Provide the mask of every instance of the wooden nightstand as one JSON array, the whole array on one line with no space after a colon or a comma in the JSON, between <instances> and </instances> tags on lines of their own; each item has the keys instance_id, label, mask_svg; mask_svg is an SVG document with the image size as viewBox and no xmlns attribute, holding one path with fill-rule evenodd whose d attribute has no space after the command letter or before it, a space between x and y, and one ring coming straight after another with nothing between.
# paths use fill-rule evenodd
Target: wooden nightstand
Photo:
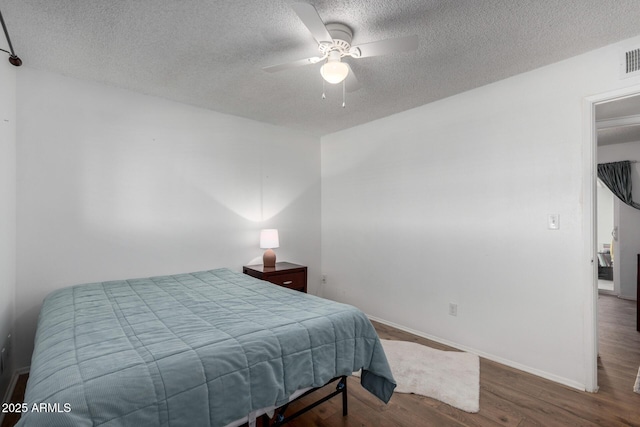
<instances>
[{"instance_id":1,"label":"wooden nightstand","mask_svg":"<svg viewBox=\"0 0 640 427\"><path fill-rule=\"evenodd\" d=\"M307 291L307 267L286 262L277 262L275 267L265 267L262 265L252 265L243 267L243 273L262 280L268 281L280 286L306 293Z\"/></svg>"}]
</instances>

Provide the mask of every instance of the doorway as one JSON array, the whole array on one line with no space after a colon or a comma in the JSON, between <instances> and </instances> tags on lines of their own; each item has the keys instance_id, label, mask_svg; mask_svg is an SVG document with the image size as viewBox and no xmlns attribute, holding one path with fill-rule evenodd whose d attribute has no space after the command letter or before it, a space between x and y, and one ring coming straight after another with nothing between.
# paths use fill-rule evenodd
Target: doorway
<instances>
[{"instance_id":1,"label":"doorway","mask_svg":"<svg viewBox=\"0 0 640 427\"><path fill-rule=\"evenodd\" d=\"M597 243L597 258L599 262L599 291L613 294L624 299L636 299L637 254L640 253L640 210L628 206L618 198L605 186L596 184L596 193L597 217L596 221ZM596 152L596 163L605 163L623 161L631 161L631 182L635 184L632 196L635 201L640 201L640 93L595 104ZM612 223L607 224L607 213L611 214ZM610 288L603 279L611 279ZM613 210L608 212L612 203ZM610 268L606 265L611 261Z\"/></svg>"},{"instance_id":2,"label":"doorway","mask_svg":"<svg viewBox=\"0 0 640 427\"><path fill-rule=\"evenodd\" d=\"M627 160L632 162L632 182L636 184L633 193L633 200L640 200L640 88L636 86L612 93L586 99L589 117L591 157L586 159L591 173L590 187L586 190L591 196L593 201L590 225L591 238L590 247L593 262L591 268L593 283L591 290L592 308L592 340L586 345L592 345L591 363L592 371L589 377L592 381L587 381L592 391L597 390L598 324L597 314L599 293L612 293L620 298L636 299L635 287L637 270L636 258L640 251L640 211L628 206L613 195L613 223L603 226L611 231L608 237L605 230L598 230L598 224L602 216L610 213L600 212L606 203L607 194L598 184L597 173L597 164ZM610 289L599 289L598 284L605 272L599 266L608 264L605 256L602 262L597 262L607 252L611 257L611 271L612 285Z\"/></svg>"}]
</instances>

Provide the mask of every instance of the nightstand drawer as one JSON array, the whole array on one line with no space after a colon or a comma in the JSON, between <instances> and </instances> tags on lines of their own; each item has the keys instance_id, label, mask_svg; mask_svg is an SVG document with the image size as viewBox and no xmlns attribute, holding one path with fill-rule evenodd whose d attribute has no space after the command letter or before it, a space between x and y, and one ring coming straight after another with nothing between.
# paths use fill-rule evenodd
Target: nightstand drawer
<instances>
[{"instance_id":1,"label":"nightstand drawer","mask_svg":"<svg viewBox=\"0 0 640 427\"><path fill-rule=\"evenodd\" d=\"M268 278L267 280L274 284L296 290L302 291L305 287L305 274L301 270L301 272L282 274L274 275Z\"/></svg>"},{"instance_id":2,"label":"nightstand drawer","mask_svg":"<svg viewBox=\"0 0 640 427\"><path fill-rule=\"evenodd\" d=\"M262 280L268 281L276 285L306 293L307 291L307 266L294 264L286 262L277 262L275 267L264 267L264 265L251 265L243 267L243 273Z\"/></svg>"}]
</instances>

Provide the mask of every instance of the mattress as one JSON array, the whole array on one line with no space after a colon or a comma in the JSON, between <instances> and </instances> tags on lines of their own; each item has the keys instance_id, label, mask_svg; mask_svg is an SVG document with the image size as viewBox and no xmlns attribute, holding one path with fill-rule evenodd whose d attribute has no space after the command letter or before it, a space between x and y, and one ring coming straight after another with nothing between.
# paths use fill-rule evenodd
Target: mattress
<instances>
[{"instance_id":1,"label":"mattress","mask_svg":"<svg viewBox=\"0 0 640 427\"><path fill-rule=\"evenodd\" d=\"M39 319L25 401L29 410L22 414L19 426L152 426L224 426L264 408L285 404L297 390L322 386L336 376L347 375L362 368L361 385L386 403L391 398L395 383L376 332L366 316L354 307L283 288L228 269L217 269L185 274L79 285L54 291L44 300Z\"/></svg>"}]
</instances>

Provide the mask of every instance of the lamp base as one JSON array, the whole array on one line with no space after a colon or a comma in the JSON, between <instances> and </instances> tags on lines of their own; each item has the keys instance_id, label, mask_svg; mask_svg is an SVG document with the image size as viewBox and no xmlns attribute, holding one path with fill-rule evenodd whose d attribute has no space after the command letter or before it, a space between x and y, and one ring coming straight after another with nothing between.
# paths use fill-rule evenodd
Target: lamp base
<instances>
[{"instance_id":1,"label":"lamp base","mask_svg":"<svg viewBox=\"0 0 640 427\"><path fill-rule=\"evenodd\" d=\"M263 258L263 263L264 267L275 267L276 260L276 256L275 252L271 249L267 249L264 253Z\"/></svg>"}]
</instances>

